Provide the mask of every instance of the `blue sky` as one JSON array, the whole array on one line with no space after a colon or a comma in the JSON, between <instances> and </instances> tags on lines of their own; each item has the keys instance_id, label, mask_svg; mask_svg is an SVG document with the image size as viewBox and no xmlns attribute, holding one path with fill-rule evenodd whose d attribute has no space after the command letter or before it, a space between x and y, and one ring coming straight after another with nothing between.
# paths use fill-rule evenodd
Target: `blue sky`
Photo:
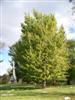
<instances>
[{"instance_id":1,"label":"blue sky","mask_svg":"<svg viewBox=\"0 0 75 100\"><path fill-rule=\"evenodd\" d=\"M65 29L67 39L75 39L75 23L73 19L75 16L72 16L72 12L71 10L72 4L67 1L69 0L0 0L0 21L1 25L0 30L0 41L5 42L6 44L4 48L2 49L1 50L0 59L2 59L5 61L0 64L0 73L1 75L6 72L7 69L11 67L9 63L9 59L10 60L12 59L8 56L9 46L10 46L16 42L20 37L21 29L20 25L22 21L23 23L24 18L24 14L26 13L30 13L32 15L33 8L34 9L38 11L40 11L47 14L51 13L55 14L57 20L57 24L59 28L61 24L63 24Z\"/></svg>"}]
</instances>

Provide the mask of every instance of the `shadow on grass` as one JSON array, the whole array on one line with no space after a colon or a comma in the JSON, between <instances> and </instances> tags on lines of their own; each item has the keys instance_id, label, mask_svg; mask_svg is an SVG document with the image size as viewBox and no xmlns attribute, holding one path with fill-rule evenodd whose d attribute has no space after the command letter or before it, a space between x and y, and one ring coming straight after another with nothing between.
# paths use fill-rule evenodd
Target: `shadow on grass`
<instances>
[{"instance_id":1,"label":"shadow on grass","mask_svg":"<svg viewBox=\"0 0 75 100\"><path fill-rule=\"evenodd\" d=\"M59 91L55 90L51 91L46 91L48 90L43 89L40 91L39 92L39 88L32 85L31 87L31 85L27 86L23 85L6 85L4 86L0 86L0 90L10 90L14 89L16 91L17 89L17 92L15 92L16 97L17 96L35 96L37 99L37 95L39 97L44 97L42 98L46 97L50 97L48 98L52 97L56 97L59 96L57 97L62 96L69 96L74 98L75 100L75 92L69 91L70 92L67 91L66 93L64 89L64 92L60 90ZM23 91L20 90L25 90ZM38 89L38 90L37 91L37 89ZM29 91L26 91L27 90Z\"/></svg>"},{"instance_id":2,"label":"shadow on grass","mask_svg":"<svg viewBox=\"0 0 75 100\"><path fill-rule=\"evenodd\" d=\"M40 88L32 85L26 86L28 85L24 86L26 85L3 85L5 86L0 86L0 90L13 90L11 89L18 90L31 90L38 89Z\"/></svg>"},{"instance_id":3,"label":"shadow on grass","mask_svg":"<svg viewBox=\"0 0 75 100\"><path fill-rule=\"evenodd\" d=\"M67 93L63 92L65 93L60 92L62 93L58 92L46 93L34 92L29 92L31 93L27 92L23 94L20 94L20 96L33 96L38 97L36 96L41 97L49 97L53 96L51 97L60 96L66 96L75 97L75 93Z\"/></svg>"},{"instance_id":4,"label":"shadow on grass","mask_svg":"<svg viewBox=\"0 0 75 100\"><path fill-rule=\"evenodd\" d=\"M35 89L34 92L33 92L30 90L30 92L20 93L20 94L16 94L16 96L24 96L24 97L29 97L29 98L32 98L35 97L36 98L36 100L38 100L39 97L41 99L42 98L42 100L44 100L44 98L47 98L49 100L50 97L50 100L51 100L51 98L57 98L57 100L58 100L58 98L64 98L64 97L67 97L67 96L71 98L71 100L75 100L75 93L66 93L64 92L64 93L61 92L61 93L56 91L55 92L50 92L50 93L35 92ZM53 100L53 99L52 100ZM54 100L55 100L55 99Z\"/></svg>"}]
</instances>

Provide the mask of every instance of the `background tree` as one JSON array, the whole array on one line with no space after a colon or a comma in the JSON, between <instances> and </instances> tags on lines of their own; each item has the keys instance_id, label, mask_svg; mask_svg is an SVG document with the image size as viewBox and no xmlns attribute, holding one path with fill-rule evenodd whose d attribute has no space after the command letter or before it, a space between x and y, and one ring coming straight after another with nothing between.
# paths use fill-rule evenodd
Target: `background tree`
<instances>
[{"instance_id":1,"label":"background tree","mask_svg":"<svg viewBox=\"0 0 75 100\"><path fill-rule=\"evenodd\" d=\"M70 67L68 71L69 76L68 77L68 84L71 84L71 81L75 81L75 41L73 40L68 40L68 44L69 54L69 58L70 64L69 65Z\"/></svg>"}]
</instances>

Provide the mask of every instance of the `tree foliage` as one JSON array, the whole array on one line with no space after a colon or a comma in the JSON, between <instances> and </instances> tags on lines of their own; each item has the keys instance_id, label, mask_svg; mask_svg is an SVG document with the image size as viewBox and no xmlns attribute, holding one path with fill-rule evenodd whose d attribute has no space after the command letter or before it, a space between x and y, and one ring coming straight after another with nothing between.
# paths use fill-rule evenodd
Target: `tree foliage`
<instances>
[{"instance_id":1,"label":"tree foliage","mask_svg":"<svg viewBox=\"0 0 75 100\"><path fill-rule=\"evenodd\" d=\"M50 80L54 80L52 81L58 80L65 79L66 75L66 72L68 68L67 61L67 48L66 43L65 32L63 27L62 25L58 31L57 26L57 25L56 21L55 16L51 14L50 15L46 15L38 12L37 13L34 9L33 13L33 17L32 17L29 15L25 15L24 20L24 21L21 25L21 39L15 44L11 47L10 46L10 50L9 55L13 57L11 58L15 61L16 71L17 76L27 82L32 82L41 83L45 86L47 81Z\"/></svg>"}]
</instances>

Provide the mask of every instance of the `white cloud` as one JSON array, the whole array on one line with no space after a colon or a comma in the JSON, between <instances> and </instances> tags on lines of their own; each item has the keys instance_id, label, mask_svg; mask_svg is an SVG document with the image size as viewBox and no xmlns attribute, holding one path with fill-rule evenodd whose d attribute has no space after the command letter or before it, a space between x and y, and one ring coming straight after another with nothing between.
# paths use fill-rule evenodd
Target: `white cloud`
<instances>
[{"instance_id":1,"label":"white cloud","mask_svg":"<svg viewBox=\"0 0 75 100\"><path fill-rule=\"evenodd\" d=\"M20 32L21 28L19 27L14 26L16 27L12 26L14 27L8 25L5 27L3 26L4 29L2 29L2 33L0 39L7 45L5 46L10 46L16 42L17 40L18 42L18 40L20 37L21 30Z\"/></svg>"},{"instance_id":2,"label":"white cloud","mask_svg":"<svg viewBox=\"0 0 75 100\"><path fill-rule=\"evenodd\" d=\"M57 13L55 15L57 20L57 24L59 28L62 24L64 26L67 39L75 39L75 32L71 32L70 30L71 26L74 30L75 28L75 23L73 19L71 14Z\"/></svg>"},{"instance_id":3,"label":"white cloud","mask_svg":"<svg viewBox=\"0 0 75 100\"><path fill-rule=\"evenodd\" d=\"M0 65L0 75L4 75L3 74L8 72L6 71L10 68L11 70L11 67L9 63L5 62L1 62Z\"/></svg>"},{"instance_id":4,"label":"white cloud","mask_svg":"<svg viewBox=\"0 0 75 100\"><path fill-rule=\"evenodd\" d=\"M75 40L75 33L71 34L73 33L66 33L67 39L71 40L71 39Z\"/></svg>"}]
</instances>

